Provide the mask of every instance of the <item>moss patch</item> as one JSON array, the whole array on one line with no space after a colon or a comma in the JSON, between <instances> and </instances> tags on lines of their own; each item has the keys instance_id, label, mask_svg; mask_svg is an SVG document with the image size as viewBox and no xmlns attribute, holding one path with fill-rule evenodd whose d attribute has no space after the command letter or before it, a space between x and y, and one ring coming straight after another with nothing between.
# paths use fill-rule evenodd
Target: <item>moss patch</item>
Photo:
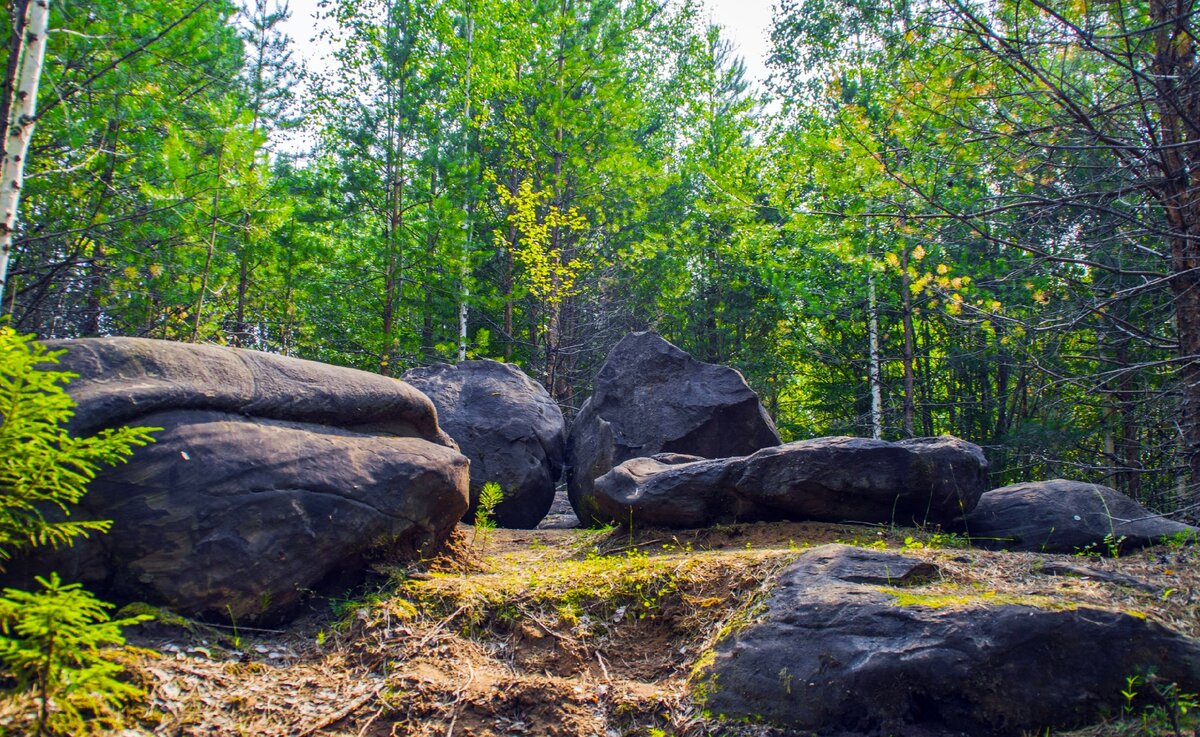
<instances>
[{"instance_id":1,"label":"moss patch","mask_svg":"<svg viewBox=\"0 0 1200 737\"><path fill-rule=\"evenodd\" d=\"M903 607L915 606L934 609L947 608L988 607L1006 605L1016 605L1033 607L1046 610L1063 611L1076 609L1079 605L1065 599L1039 595L1008 593L974 587L944 584L928 590L920 591L890 587L878 587L877 590L892 597L892 605Z\"/></svg>"}]
</instances>

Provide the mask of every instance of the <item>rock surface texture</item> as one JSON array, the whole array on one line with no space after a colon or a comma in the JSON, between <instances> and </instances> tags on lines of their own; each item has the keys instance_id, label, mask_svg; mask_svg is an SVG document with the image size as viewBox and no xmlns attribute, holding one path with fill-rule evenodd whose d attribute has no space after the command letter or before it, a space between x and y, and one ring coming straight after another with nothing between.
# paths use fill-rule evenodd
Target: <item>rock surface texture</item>
<instances>
[{"instance_id":1,"label":"rock surface texture","mask_svg":"<svg viewBox=\"0 0 1200 737\"><path fill-rule=\"evenodd\" d=\"M974 508L985 488L987 464L980 447L949 436L895 442L845 437L820 438L764 449L746 457L707 460L681 455L660 455L626 461L595 481L594 494L600 511L611 518L649 525L676 527L698 527L720 523L782 519L900 524L950 524Z\"/></svg>"},{"instance_id":2,"label":"rock surface texture","mask_svg":"<svg viewBox=\"0 0 1200 737\"><path fill-rule=\"evenodd\" d=\"M404 380L427 395L436 405L440 427L453 438L471 462L470 505L466 521L472 521L480 490L486 482L493 481L501 485L504 496L495 513L495 521L502 527L535 528L550 508L565 458L566 430L562 412L543 387L528 377L515 366L488 360L465 361L454 366L442 364L411 370L404 375Z\"/></svg>"},{"instance_id":3,"label":"rock surface texture","mask_svg":"<svg viewBox=\"0 0 1200 737\"><path fill-rule=\"evenodd\" d=\"M1188 692L1200 687L1200 644L1143 617L1092 608L1045 609L1029 604L921 602L921 593L909 593L939 575L935 566L899 554L829 544L807 552L783 574L760 620L718 643L713 660L698 671L692 683L711 712L828 734L1016 735L1093 722L1105 714L1119 712L1127 676L1153 669L1156 675Z\"/></svg>"},{"instance_id":4,"label":"rock surface texture","mask_svg":"<svg viewBox=\"0 0 1200 737\"><path fill-rule=\"evenodd\" d=\"M985 492L975 510L965 519L965 529L975 545L1018 551L1070 553L1086 550L1103 553L1131 550L1159 543L1165 538L1181 535L1196 539L1200 529L1154 515L1127 496L1109 487L1078 481L1056 479L1047 481L1015 484Z\"/></svg>"},{"instance_id":5,"label":"rock surface texture","mask_svg":"<svg viewBox=\"0 0 1200 737\"><path fill-rule=\"evenodd\" d=\"M71 429L82 434L124 424L163 427L152 445L137 450L128 463L100 473L80 507L90 517L114 520L111 532L82 542L54 564L114 598L143 600L191 615L245 623L281 619L293 611L305 592L353 583L373 554L426 550L444 541L467 508L468 462L438 428L433 406L425 396L401 381L358 371L250 351L129 338L48 341L50 349L67 348L60 367L81 375L67 386L78 405Z\"/></svg>"},{"instance_id":6,"label":"rock surface texture","mask_svg":"<svg viewBox=\"0 0 1200 737\"><path fill-rule=\"evenodd\" d=\"M570 502L583 525L609 522L615 519L599 510L593 493L593 481L626 460L663 453L677 453L709 458L743 456L780 443L778 433L758 398L737 370L701 362L658 336L644 331L627 335L612 349L594 381L594 391L574 420L568 441L568 487Z\"/></svg>"}]
</instances>

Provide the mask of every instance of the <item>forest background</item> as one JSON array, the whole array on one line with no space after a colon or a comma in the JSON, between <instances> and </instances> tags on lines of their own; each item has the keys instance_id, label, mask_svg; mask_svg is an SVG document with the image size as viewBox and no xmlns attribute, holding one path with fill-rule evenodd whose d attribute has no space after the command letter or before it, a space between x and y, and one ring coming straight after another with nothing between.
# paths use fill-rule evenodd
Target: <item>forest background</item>
<instances>
[{"instance_id":1,"label":"forest background","mask_svg":"<svg viewBox=\"0 0 1200 737\"><path fill-rule=\"evenodd\" d=\"M56 1L2 310L17 330L44 338L121 335L219 343L298 356L393 375L429 362L485 358L514 362L544 384L570 417L608 350L626 331L652 329L702 360L735 366L760 394L787 441L836 433L889 438L950 433L985 446L995 483L1061 476L1110 484L1161 510L1192 510L1200 499L1200 232L1200 79L1192 3L1179 0L781 0L775 6L766 92L752 88L730 44L692 0L324 0L320 6L332 63L306 73L281 28L288 11L274 0ZM26 0L6 5L10 78Z\"/></svg>"}]
</instances>

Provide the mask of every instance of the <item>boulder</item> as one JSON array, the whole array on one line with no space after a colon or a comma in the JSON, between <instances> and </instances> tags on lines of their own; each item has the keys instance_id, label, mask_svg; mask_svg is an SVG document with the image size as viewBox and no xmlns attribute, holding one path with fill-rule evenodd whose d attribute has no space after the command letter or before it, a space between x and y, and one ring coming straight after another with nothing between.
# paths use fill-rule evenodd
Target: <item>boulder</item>
<instances>
[{"instance_id":1,"label":"boulder","mask_svg":"<svg viewBox=\"0 0 1200 737\"><path fill-rule=\"evenodd\" d=\"M757 396L735 369L701 362L655 334L637 331L626 336L612 349L594 381L594 391L574 420L568 441L567 476L570 502L583 525L615 521L598 508L593 492L593 481L626 460L668 452L715 458L747 455L762 448L778 445L781 439Z\"/></svg>"},{"instance_id":2,"label":"boulder","mask_svg":"<svg viewBox=\"0 0 1200 737\"><path fill-rule=\"evenodd\" d=\"M294 610L305 592L334 593L356 583L373 553L414 557L445 540L465 510L468 460L453 450L418 439L366 435L324 426L275 420L254 420L224 413L186 410L151 414L138 422L163 428L154 444L137 450L128 463L103 472L90 486L76 517L114 520L110 532L84 541L72 557L78 579L116 599L149 601L192 616L245 623L276 619Z\"/></svg>"},{"instance_id":3,"label":"boulder","mask_svg":"<svg viewBox=\"0 0 1200 737\"><path fill-rule=\"evenodd\" d=\"M1147 618L1093 607L1065 605L1054 610L1019 601L995 604L964 583L965 597L930 594L948 585L934 564L889 552L829 544L806 552L784 572L758 620L721 640L694 674L693 685L707 710L722 715L824 733L1019 735L1091 723L1120 710L1129 675L1149 673L1190 693L1200 686L1200 644Z\"/></svg>"},{"instance_id":4,"label":"boulder","mask_svg":"<svg viewBox=\"0 0 1200 737\"><path fill-rule=\"evenodd\" d=\"M435 409L427 397L401 381L353 370L251 351L130 338L48 341L48 347L67 350L59 366L80 375L66 387L79 406L70 428L81 435L124 424L160 427L155 443L135 451L127 463L100 472L73 517L113 520L112 531L10 566L9 581L54 567L116 600L142 600L190 615L245 623L280 620L292 614L305 592L339 593L362 577L370 560L387 555L416 556L444 542L467 507L468 463L437 425Z\"/></svg>"},{"instance_id":5,"label":"boulder","mask_svg":"<svg viewBox=\"0 0 1200 737\"><path fill-rule=\"evenodd\" d=\"M453 438L470 461L470 507L465 521L472 522L481 487L488 481L500 484L504 496L495 513L495 522L502 527L530 529L536 527L550 508L565 458L566 430L562 412L543 387L528 377L515 366L488 360L475 360L454 365L440 364L408 371L403 377L405 381L427 395L436 406L440 427Z\"/></svg>"},{"instance_id":6,"label":"boulder","mask_svg":"<svg viewBox=\"0 0 1200 737\"><path fill-rule=\"evenodd\" d=\"M415 437L453 448L453 443L438 427L432 403L425 395L399 380L362 371L250 350L137 338L107 338L45 341L51 350L67 349L57 368L79 374L67 388L77 407L68 428L75 434L88 434L107 427L134 424L138 418L159 410L197 409L332 426L367 434Z\"/></svg>"},{"instance_id":7,"label":"boulder","mask_svg":"<svg viewBox=\"0 0 1200 737\"><path fill-rule=\"evenodd\" d=\"M818 438L764 449L746 457L706 460L676 455L661 455L627 461L595 481L593 494L602 513L618 520L630 519L636 524L673 527L699 527L720 523L779 519L929 525L949 525L974 508L985 488L987 463L979 446L948 436L891 442L847 437Z\"/></svg>"},{"instance_id":8,"label":"boulder","mask_svg":"<svg viewBox=\"0 0 1200 737\"><path fill-rule=\"evenodd\" d=\"M1194 540L1200 535L1200 529L1155 515L1124 494L1105 486L1072 480L1057 479L1048 481L1015 484L986 492L973 512L965 520L964 527L975 545L1019 551L1069 553L1087 550L1105 554L1136 549L1162 542L1164 538L1182 535Z\"/></svg>"}]
</instances>

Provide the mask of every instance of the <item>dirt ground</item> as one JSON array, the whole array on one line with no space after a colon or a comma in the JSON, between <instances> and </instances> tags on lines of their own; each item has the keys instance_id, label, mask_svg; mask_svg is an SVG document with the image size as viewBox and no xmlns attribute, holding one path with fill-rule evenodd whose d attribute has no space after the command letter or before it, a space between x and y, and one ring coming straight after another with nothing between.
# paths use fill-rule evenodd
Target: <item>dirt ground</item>
<instances>
[{"instance_id":1,"label":"dirt ground","mask_svg":"<svg viewBox=\"0 0 1200 737\"><path fill-rule=\"evenodd\" d=\"M115 734L180 736L381 737L386 735L598 737L789 734L769 727L727 724L707 717L687 693L687 678L697 659L725 631L751 615L779 572L805 548L832 542L899 548L935 561L954 585L1031 596L1064 598L1097 606L1140 612L1194 636L1200 635L1196 551L1162 546L1116 559L983 552L959 547L956 539L903 530L808 523L758 523L691 531L494 530L481 539L461 525L452 551L424 564L388 570L351 600L314 603L314 611L284 630L261 630L227 625L189 629L152 624L130 638L129 671L148 693L144 704L130 711ZM30 704L12 701L0 708L0 733L18 734ZM1102 725L1078 734L1138 734L1121 725ZM1059 565L1070 575L1045 575Z\"/></svg>"}]
</instances>

